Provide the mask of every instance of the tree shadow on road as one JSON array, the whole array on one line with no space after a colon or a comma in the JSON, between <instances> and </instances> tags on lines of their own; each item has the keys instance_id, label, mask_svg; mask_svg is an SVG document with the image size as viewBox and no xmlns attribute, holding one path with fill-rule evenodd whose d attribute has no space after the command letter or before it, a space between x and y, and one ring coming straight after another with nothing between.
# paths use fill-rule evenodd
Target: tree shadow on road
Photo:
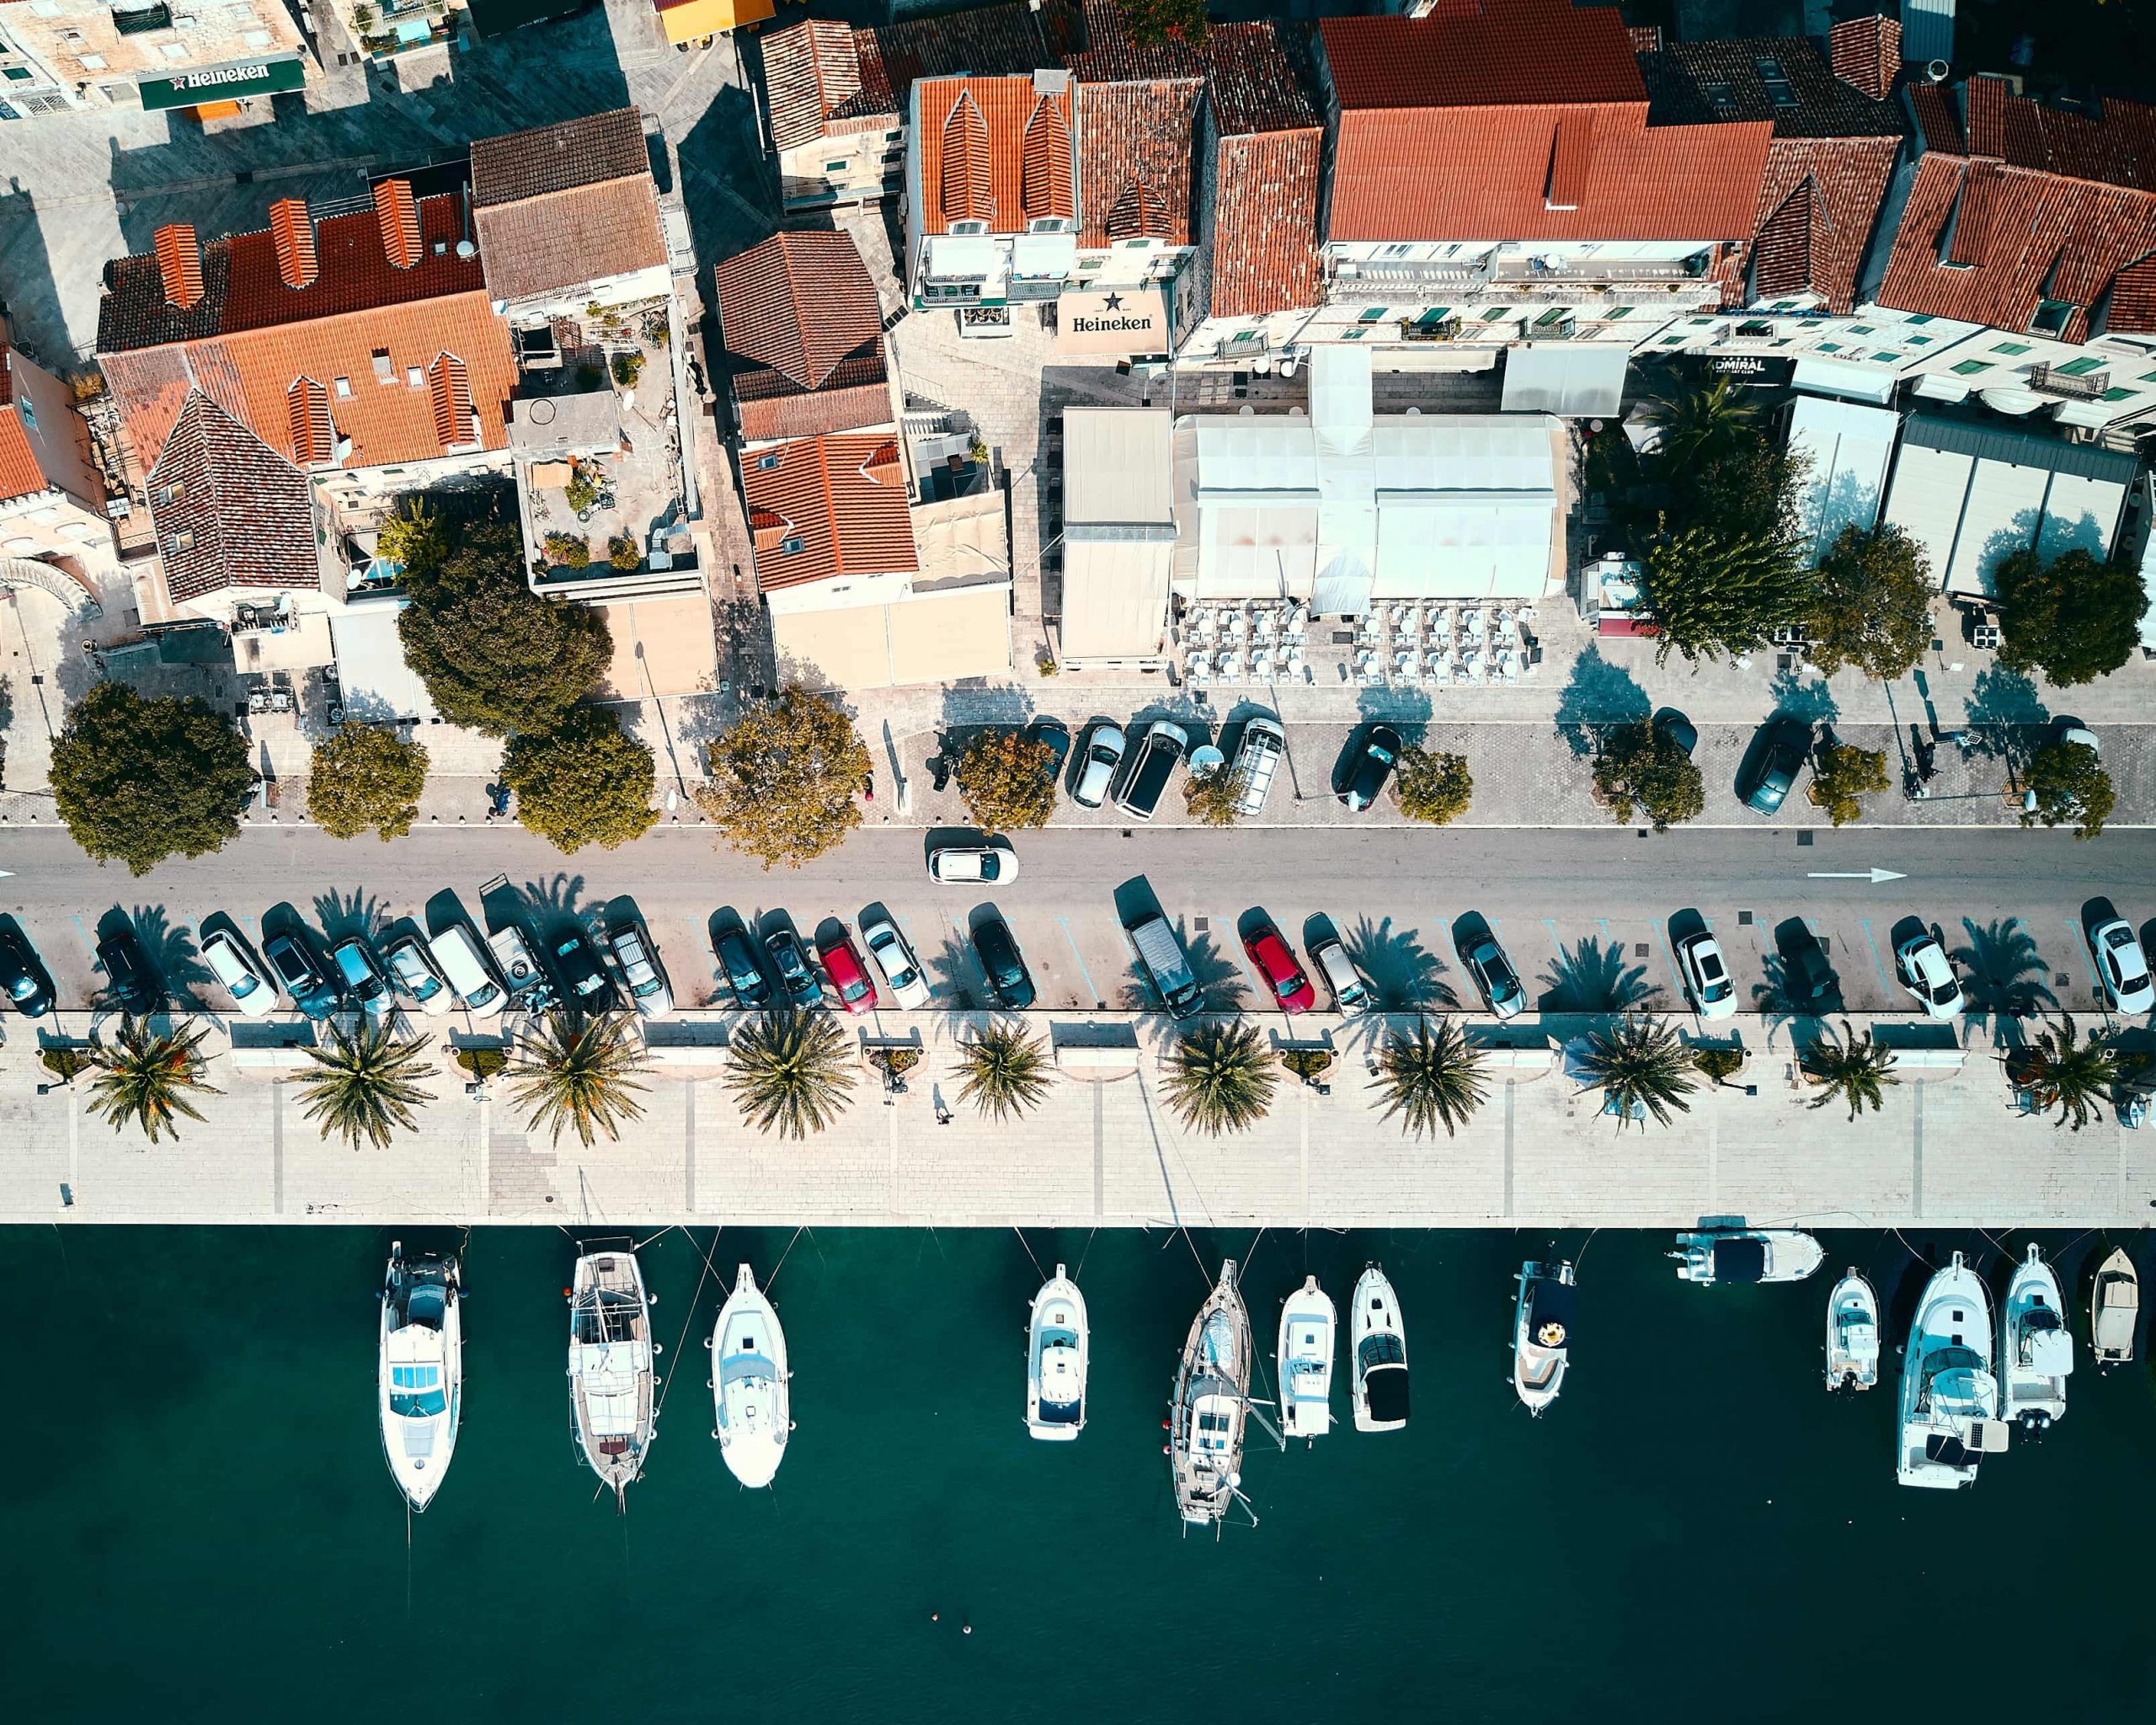
<instances>
[{"instance_id":1,"label":"tree shadow on road","mask_svg":"<svg viewBox=\"0 0 2156 1725\"><path fill-rule=\"evenodd\" d=\"M1220 950L1210 932L1182 937L1190 970L1199 985L1203 1001L1200 1011L1219 1013L1244 1012L1251 1007L1251 988L1246 975L1232 956ZM1173 1030L1173 1024L1150 978L1134 959L1117 991L1116 1007L1156 1021L1163 1029Z\"/></svg>"},{"instance_id":2,"label":"tree shadow on road","mask_svg":"<svg viewBox=\"0 0 2156 1725\"><path fill-rule=\"evenodd\" d=\"M1398 1012L1458 1007L1457 992L1444 980L1449 967L1442 958L1422 943L1416 929L1396 929L1390 917L1376 922L1366 916L1342 935L1342 945L1369 985L1380 1011Z\"/></svg>"},{"instance_id":3,"label":"tree shadow on road","mask_svg":"<svg viewBox=\"0 0 2156 1725\"><path fill-rule=\"evenodd\" d=\"M1648 982L1646 964L1627 960L1622 943L1589 936L1568 950L1560 944L1555 961L1538 979L1545 991L1538 1003L1539 1011L1563 1013L1608 1014L1664 1004L1662 985Z\"/></svg>"},{"instance_id":4,"label":"tree shadow on road","mask_svg":"<svg viewBox=\"0 0 2156 1725\"><path fill-rule=\"evenodd\" d=\"M382 901L358 889L347 895L334 890L317 895L313 901L314 917L332 946L353 935L371 941L385 919Z\"/></svg>"},{"instance_id":5,"label":"tree shadow on road","mask_svg":"<svg viewBox=\"0 0 2156 1725\"><path fill-rule=\"evenodd\" d=\"M994 1004L974 959L969 943L955 932L947 934L940 948L925 958L925 966L939 999L938 1004L947 1009L968 1010Z\"/></svg>"},{"instance_id":6,"label":"tree shadow on road","mask_svg":"<svg viewBox=\"0 0 2156 1725\"><path fill-rule=\"evenodd\" d=\"M2025 674L1994 663L1978 673L1966 707L1966 730L1975 752L2004 761L2017 774L2025 766L2052 718L2033 681Z\"/></svg>"},{"instance_id":7,"label":"tree shadow on road","mask_svg":"<svg viewBox=\"0 0 2156 1725\"><path fill-rule=\"evenodd\" d=\"M179 1004L190 1009L200 1009L203 1005L195 991L214 984L216 978L203 962L192 930L184 924L173 925L163 905L138 906L129 915L129 923L157 975L163 979L168 993L178 997Z\"/></svg>"},{"instance_id":8,"label":"tree shadow on road","mask_svg":"<svg viewBox=\"0 0 2156 1725\"><path fill-rule=\"evenodd\" d=\"M1556 730L1577 758L1593 754L1600 734L1620 724L1650 717L1653 707L1646 693L1628 670L1603 658L1598 647L1591 644L1574 662L1571 676L1560 695L1556 716Z\"/></svg>"},{"instance_id":9,"label":"tree shadow on road","mask_svg":"<svg viewBox=\"0 0 2156 1725\"><path fill-rule=\"evenodd\" d=\"M2007 917L1981 927L1972 918L1962 919L1968 943L1951 951L1950 958L1963 974L1967 1018L1988 1032L1996 1048L2019 1048L2025 1040L2021 1021L2057 1009L2058 1002L2049 981L2049 969L2038 952L2032 935L2018 917Z\"/></svg>"}]
</instances>

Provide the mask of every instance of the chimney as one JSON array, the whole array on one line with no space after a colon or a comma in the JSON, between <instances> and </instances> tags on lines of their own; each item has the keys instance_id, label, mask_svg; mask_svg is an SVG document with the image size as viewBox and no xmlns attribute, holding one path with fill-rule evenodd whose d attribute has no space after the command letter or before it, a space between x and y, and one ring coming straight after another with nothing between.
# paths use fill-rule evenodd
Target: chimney
<instances>
[{"instance_id":1,"label":"chimney","mask_svg":"<svg viewBox=\"0 0 2156 1725\"><path fill-rule=\"evenodd\" d=\"M157 228L152 241L168 304L184 311L195 306L205 295L200 248L192 225L170 224Z\"/></svg>"},{"instance_id":2,"label":"chimney","mask_svg":"<svg viewBox=\"0 0 2156 1725\"><path fill-rule=\"evenodd\" d=\"M776 552L792 527L792 523L778 513L766 510L752 510L750 515L754 552L760 553Z\"/></svg>"},{"instance_id":3,"label":"chimney","mask_svg":"<svg viewBox=\"0 0 2156 1725\"><path fill-rule=\"evenodd\" d=\"M414 195L408 180L393 178L379 183L375 189L375 202L386 255L392 264L399 269L411 269L421 260L422 250L420 228Z\"/></svg>"},{"instance_id":4,"label":"chimney","mask_svg":"<svg viewBox=\"0 0 2156 1725\"><path fill-rule=\"evenodd\" d=\"M1897 19L1882 14L1845 20L1832 25L1829 35L1830 63L1834 77L1875 99L1885 100L1892 94L1902 62L1901 24Z\"/></svg>"},{"instance_id":5,"label":"chimney","mask_svg":"<svg viewBox=\"0 0 2156 1725\"><path fill-rule=\"evenodd\" d=\"M280 277L287 287L301 290L311 285L319 275L314 229L307 203L300 198L275 200L270 207L270 221Z\"/></svg>"}]
</instances>

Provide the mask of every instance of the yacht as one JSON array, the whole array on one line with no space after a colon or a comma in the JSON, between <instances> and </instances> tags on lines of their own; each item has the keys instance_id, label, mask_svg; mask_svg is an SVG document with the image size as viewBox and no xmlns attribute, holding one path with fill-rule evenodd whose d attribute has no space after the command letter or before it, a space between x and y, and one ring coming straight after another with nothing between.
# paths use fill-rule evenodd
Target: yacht
<instances>
[{"instance_id":1,"label":"yacht","mask_svg":"<svg viewBox=\"0 0 2156 1725\"><path fill-rule=\"evenodd\" d=\"M1283 1303L1278 1327L1278 1364L1283 1435L1312 1439L1331 1430L1330 1390L1336 1346L1337 1313L1334 1303L1312 1274Z\"/></svg>"},{"instance_id":2,"label":"yacht","mask_svg":"<svg viewBox=\"0 0 2156 1725\"><path fill-rule=\"evenodd\" d=\"M2000 1370L2003 1379L2003 1418L2034 1436L2046 1430L2066 1413L2067 1380L2073 1370L2073 1343L2055 1272L2042 1258L2040 1247L2033 1243L2011 1278L2000 1308Z\"/></svg>"},{"instance_id":3,"label":"yacht","mask_svg":"<svg viewBox=\"0 0 2156 1725\"><path fill-rule=\"evenodd\" d=\"M651 1335L648 1298L633 1250L624 1247L579 1252L569 1296L571 1323L568 1365L575 1434L584 1456L602 1481L614 1490L618 1509L624 1507L626 1487L639 1477L655 1431L655 1346Z\"/></svg>"},{"instance_id":4,"label":"yacht","mask_svg":"<svg viewBox=\"0 0 2156 1725\"><path fill-rule=\"evenodd\" d=\"M778 1469L791 1429L787 1352L784 1334L773 1306L755 1284L750 1265L739 1265L735 1286L718 1313L712 1339L716 1423L713 1436L721 1443L723 1460L742 1486L755 1489L770 1485Z\"/></svg>"},{"instance_id":5,"label":"yacht","mask_svg":"<svg viewBox=\"0 0 2156 1725\"><path fill-rule=\"evenodd\" d=\"M1406 1423L1409 1410L1408 1374L1403 1327L1395 1291L1380 1268L1372 1263L1358 1278L1353 1297L1350 1337L1353 1369L1353 1390L1355 1425L1358 1430L1374 1432L1401 1429Z\"/></svg>"},{"instance_id":6,"label":"yacht","mask_svg":"<svg viewBox=\"0 0 2156 1725\"><path fill-rule=\"evenodd\" d=\"M1993 1370L1989 1298L1983 1282L1957 1251L1948 1266L1935 1272L1924 1288L1903 1354L1897 1427L1897 1478L1902 1485L1951 1490L1973 1485L1980 1458L2006 1448L2009 1428L1999 1418L2000 1390Z\"/></svg>"},{"instance_id":7,"label":"yacht","mask_svg":"<svg viewBox=\"0 0 2156 1725\"><path fill-rule=\"evenodd\" d=\"M2115 1249L2099 1268L2091 1298L2092 1349L2100 1370L2106 1370L2113 1365L2132 1361L2138 1312L2138 1279L2132 1261L2124 1249Z\"/></svg>"},{"instance_id":8,"label":"yacht","mask_svg":"<svg viewBox=\"0 0 2156 1725\"><path fill-rule=\"evenodd\" d=\"M1577 1299L1574 1267L1567 1261L1526 1262L1519 1274L1516 1310L1513 1377L1517 1397L1533 1415L1539 1416L1557 1399L1568 1365L1570 1336Z\"/></svg>"},{"instance_id":9,"label":"yacht","mask_svg":"<svg viewBox=\"0 0 2156 1725\"><path fill-rule=\"evenodd\" d=\"M378 1358L378 1391L381 1429L385 1456L392 1477L413 1511L424 1512L440 1487L451 1460L461 1418L462 1357L460 1268L456 1260L428 1253L403 1255L400 1242L392 1242L382 1298Z\"/></svg>"},{"instance_id":10,"label":"yacht","mask_svg":"<svg viewBox=\"0 0 2156 1725\"><path fill-rule=\"evenodd\" d=\"M1854 1267L1849 1267L1831 1292L1827 1311L1825 1376L1828 1390L1864 1391L1875 1386L1878 1381L1881 1352L1880 1318L1877 1298L1869 1281Z\"/></svg>"},{"instance_id":11,"label":"yacht","mask_svg":"<svg viewBox=\"0 0 2156 1725\"><path fill-rule=\"evenodd\" d=\"M1059 1262L1054 1276L1045 1282L1033 1300L1028 1329L1027 1426L1033 1439L1051 1441L1073 1441L1083 1428L1089 1348L1088 1312L1081 1293Z\"/></svg>"},{"instance_id":12,"label":"yacht","mask_svg":"<svg viewBox=\"0 0 2156 1725\"><path fill-rule=\"evenodd\" d=\"M1193 1321L1176 1376L1171 1413L1169 1450L1179 1513L1186 1524L1219 1525L1238 1487L1252 1356L1250 1318L1236 1284L1235 1262L1226 1260L1214 1289Z\"/></svg>"},{"instance_id":13,"label":"yacht","mask_svg":"<svg viewBox=\"0 0 2156 1725\"><path fill-rule=\"evenodd\" d=\"M1678 1250L1668 1255L1678 1260L1678 1278L1700 1284L1796 1282L1809 1277L1823 1260L1823 1250L1811 1235L1798 1230L1754 1230L1739 1226L1710 1227L1678 1235Z\"/></svg>"}]
</instances>

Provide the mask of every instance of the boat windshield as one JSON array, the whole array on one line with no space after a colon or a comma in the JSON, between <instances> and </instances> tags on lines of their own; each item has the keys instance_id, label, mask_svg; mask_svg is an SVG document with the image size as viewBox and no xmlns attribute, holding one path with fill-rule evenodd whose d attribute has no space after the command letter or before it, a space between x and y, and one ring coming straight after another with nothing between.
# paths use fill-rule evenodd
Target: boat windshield
<instances>
[{"instance_id":1,"label":"boat windshield","mask_svg":"<svg viewBox=\"0 0 2156 1725\"><path fill-rule=\"evenodd\" d=\"M445 1413L447 1403L440 1366L432 1364L395 1365L391 1367L391 1412L399 1418L430 1418Z\"/></svg>"},{"instance_id":2,"label":"boat windshield","mask_svg":"<svg viewBox=\"0 0 2156 1725\"><path fill-rule=\"evenodd\" d=\"M1404 1342L1399 1335L1379 1332L1364 1338L1358 1348L1358 1358L1364 1370L1369 1370L1381 1365L1403 1364L1405 1360Z\"/></svg>"},{"instance_id":3,"label":"boat windshield","mask_svg":"<svg viewBox=\"0 0 2156 1725\"><path fill-rule=\"evenodd\" d=\"M1075 1332L1069 1328L1061 1327L1051 1327L1043 1329L1041 1342L1043 1351L1057 1348L1077 1349L1079 1339Z\"/></svg>"},{"instance_id":4,"label":"boat windshield","mask_svg":"<svg viewBox=\"0 0 2156 1725\"><path fill-rule=\"evenodd\" d=\"M1051 1402L1044 1397L1038 1404L1038 1418L1043 1424L1075 1424L1080 1420L1081 1404L1075 1400L1065 1402Z\"/></svg>"}]
</instances>

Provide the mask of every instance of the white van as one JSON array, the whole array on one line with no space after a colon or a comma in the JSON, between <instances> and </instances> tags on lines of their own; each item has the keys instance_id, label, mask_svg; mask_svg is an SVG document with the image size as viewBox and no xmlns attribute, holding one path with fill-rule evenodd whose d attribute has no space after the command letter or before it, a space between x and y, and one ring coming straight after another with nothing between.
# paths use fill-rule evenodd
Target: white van
<instances>
[{"instance_id":1,"label":"white van","mask_svg":"<svg viewBox=\"0 0 2156 1725\"><path fill-rule=\"evenodd\" d=\"M1280 725L1270 718L1253 716L1245 722L1233 769L1241 782L1235 808L1240 817L1252 818L1262 814L1285 751L1285 735Z\"/></svg>"},{"instance_id":2,"label":"white van","mask_svg":"<svg viewBox=\"0 0 2156 1725\"><path fill-rule=\"evenodd\" d=\"M507 996L466 924L456 922L428 938L427 947L435 965L474 1017L489 1017L502 1012Z\"/></svg>"}]
</instances>

